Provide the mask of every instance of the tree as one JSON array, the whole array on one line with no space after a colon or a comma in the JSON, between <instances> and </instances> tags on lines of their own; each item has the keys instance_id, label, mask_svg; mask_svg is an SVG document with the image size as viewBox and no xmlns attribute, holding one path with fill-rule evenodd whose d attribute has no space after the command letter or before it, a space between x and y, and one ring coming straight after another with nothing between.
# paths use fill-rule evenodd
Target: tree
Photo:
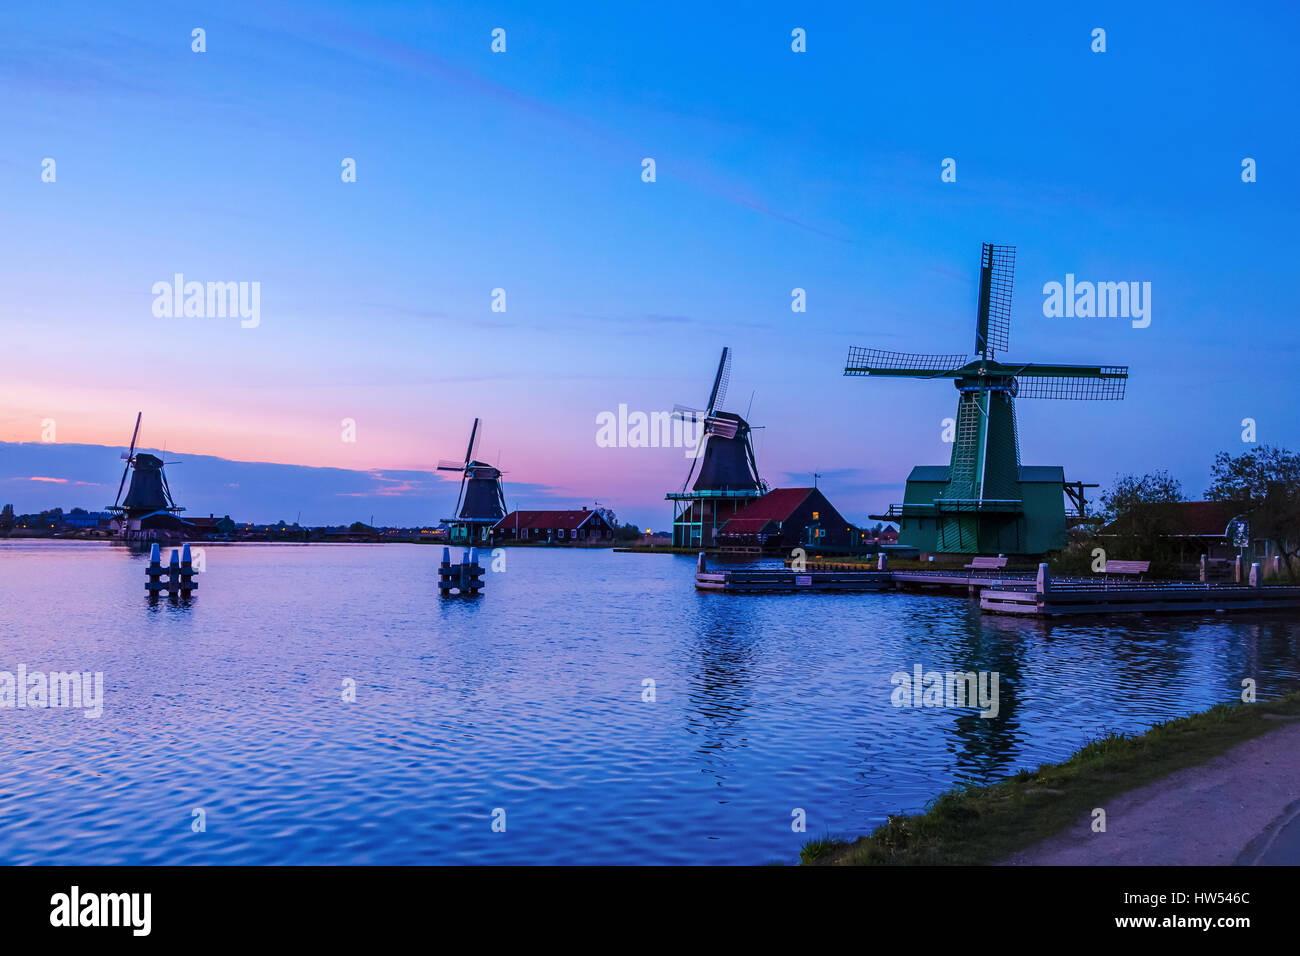
<instances>
[{"instance_id":1,"label":"tree","mask_svg":"<svg viewBox=\"0 0 1300 956\"><path fill-rule=\"evenodd\" d=\"M1268 445L1260 445L1236 457L1223 451L1217 455L1212 470L1212 483L1205 495L1211 500L1229 502L1246 516L1253 536L1271 542L1286 564L1288 573L1294 573L1293 559L1300 558L1300 455Z\"/></svg>"},{"instance_id":2,"label":"tree","mask_svg":"<svg viewBox=\"0 0 1300 956\"><path fill-rule=\"evenodd\" d=\"M1151 561L1153 570L1165 570L1176 561L1175 550L1168 536L1177 530L1178 505L1183 499L1181 485L1167 472L1163 470L1141 476L1129 475L1118 477L1112 487L1101 495L1100 501L1104 523L1103 533L1109 540L1102 545L1117 556Z\"/></svg>"}]
</instances>

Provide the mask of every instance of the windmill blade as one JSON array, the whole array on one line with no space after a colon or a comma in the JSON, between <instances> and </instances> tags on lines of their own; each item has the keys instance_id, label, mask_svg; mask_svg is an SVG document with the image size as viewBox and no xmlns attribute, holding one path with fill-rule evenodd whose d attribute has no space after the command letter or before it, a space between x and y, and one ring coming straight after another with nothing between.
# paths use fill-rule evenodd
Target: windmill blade
<instances>
[{"instance_id":1,"label":"windmill blade","mask_svg":"<svg viewBox=\"0 0 1300 956\"><path fill-rule=\"evenodd\" d=\"M169 487L166 476L165 471L160 470L159 474L166 500L171 510L180 510L175 505L174 499Z\"/></svg>"},{"instance_id":2,"label":"windmill blade","mask_svg":"<svg viewBox=\"0 0 1300 956\"><path fill-rule=\"evenodd\" d=\"M464 471L467 467L466 463L454 460L446 459L440 459L437 464L436 470L458 471L459 472Z\"/></svg>"},{"instance_id":3,"label":"windmill blade","mask_svg":"<svg viewBox=\"0 0 1300 956\"><path fill-rule=\"evenodd\" d=\"M480 420L476 417L473 424L470 439L465 458L465 467L472 461L472 456Z\"/></svg>"},{"instance_id":4,"label":"windmill blade","mask_svg":"<svg viewBox=\"0 0 1300 956\"><path fill-rule=\"evenodd\" d=\"M675 404L672 410L671 417L689 421L702 421L708 418L708 414L705 410L691 407L679 404Z\"/></svg>"},{"instance_id":5,"label":"windmill blade","mask_svg":"<svg viewBox=\"0 0 1300 956\"><path fill-rule=\"evenodd\" d=\"M138 434L142 418L142 411L140 411L137 416L137 420L134 427L133 434L130 444L130 449L126 456L128 460L133 456L138 436Z\"/></svg>"},{"instance_id":6,"label":"windmill blade","mask_svg":"<svg viewBox=\"0 0 1300 956\"><path fill-rule=\"evenodd\" d=\"M724 401L729 380L730 370L730 348L724 346L707 407L707 414L711 415Z\"/></svg>"},{"instance_id":7,"label":"windmill blade","mask_svg":"<svg viewBox=\"0 0 1300 956\"><path fill-rule=\"evenodd\" d=\"M122 492L125 485L126 478L131 466L131 461L128 459L124 469L117 494L115 498L113 507L117 507L121 498Z\"/></svg>"},{"instance_id":8,"label":"windmill blade","mask_svg":"<svg viewBox=\"0 0 1300 956\"><path fill-rule=\"evenodd\" d=\"M1040 366L1031 364L1024 367L1024 371L1017 374L1017 398L1075 400L1123 400L1129 371L1126 366Z\"/></svg>"},{"instance_id":9,"label":"windmill blade","mask_svg":"<svg viewBox=\"0 0 1300 956\"><path fill-rule=\"evenodd\" d=\"M464 496L465 487L469 472L467 468L462 475L462 479L460 485L457 502L453 513L456 517L460 517L461 511L462 500Z\"/></svg>"},{"instance_id":10,"label":"windmill blade","mask_svg":"<svg viewBox=\"0 0 1300 956\"><path fill-rule=\"evenodd\" d=\"M755 454L752 441L752 434L747 434L744 441L746 454L753 477L756 483L763 488L763 482L758 471Z\"/></svg>"},{"instance_id":11,"label":"windmill blade","mask_svg":"<svg viewBox=\"0 0 1300 956\"><path fill-rule=\"evenodd\" d=\"M698 454L691 456L691 462L687 477L684 482L682 488L682 493L686 492L694 473L697 461L698 461L704 450L702 443L697 449ZM700 435L700 443L707 441L706 436Z\"/></svg>"},{"instance_id":12,"label":"windmill blade","mask_svg":"<svg viewBox=\"0 0 1300 956\"><path fill-rule=\"evenodd\" d=\"M959 377L953 373L970 363L969 357L964 355L942 354L906 353L856 347L852 347L849 352L844 372L845 376L868 375L880 375L927 378Z\"/></svg>"},{"instance_id":13,"label":"windmill blade","mask_svg":"<svg viewBox=\"0 0 1300 956\"><path fill-rule=\"evenodd\" d=\"M1015 247L985 243L982 248L979 300L975 349L976 353L986 357L995 351L1006 351L1008 347L1011 301L1015 261Z\"/></svg>"}]
</instances>

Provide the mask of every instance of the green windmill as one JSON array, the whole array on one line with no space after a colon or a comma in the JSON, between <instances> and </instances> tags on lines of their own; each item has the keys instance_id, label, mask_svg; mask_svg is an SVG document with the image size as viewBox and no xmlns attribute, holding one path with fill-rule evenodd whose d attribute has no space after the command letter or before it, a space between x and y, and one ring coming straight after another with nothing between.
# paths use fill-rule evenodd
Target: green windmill
<instances>
[{"instance_id":1,"label":"green windmill","mask_svg":"<svg viewBox=\"0 0 1300 956\"><path fill-rule=\"evenodd\" d=\"M1065 545L1067 521L1064 498L1069 494L1078 513L1085 511L1082 483L1066 483L1063 468L1021 465L1014 402L1016 398L1119 400L1124 397L1128 371L1127 366L1090 366L1003 362L993 354L1007 350L1015 248L985 243L982 252L975 347L978 356L915 354L852 347L843 374L953 380L960 396L949 466L916 466L909 476L902 505L892 505L887 514L871 517L900 522L900 543L925 552L969 554L1040 554Z\"/></svg>"}]
</instances>

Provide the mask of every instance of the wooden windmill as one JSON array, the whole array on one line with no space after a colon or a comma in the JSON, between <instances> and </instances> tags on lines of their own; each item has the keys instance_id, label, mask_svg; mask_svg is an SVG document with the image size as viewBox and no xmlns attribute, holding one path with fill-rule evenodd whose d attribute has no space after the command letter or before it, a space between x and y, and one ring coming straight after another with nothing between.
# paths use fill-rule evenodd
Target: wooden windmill
<instances>
[{"instance_id":1,"label":"wooden windmill","mask_svg":"<svg viewBox=\"0 0 1300 956\"><path fill-rule=\"evenodd\" d=\"M1064 546L1066 526L1064 497L1070 490L1061 467L1021 466L1015 412L1015 399L1121 400L1125 395L1128 367L1007 362L994 356L1007 350L1014 265L1014 247L986 244L982 248L974 359L965 354L945 355L904 353L861 348L851 348L843 374L952 380L960 394L950 466L916 466L909 477L903 504L878 517L901 522L900 543L925 551L967 554L988 553L1039 554ZM1081 486L1075 484L1076 503L1082 505Z\"/></svg>"},{"instance_id":2,"label":"wooden windmill","mask_svg":"<svg viewBox=\"0 0 1300 956\"><path fill-rule=\"evenodd\" d=\"M473 423L464 461L445 459L438 461L437 470L460 472L462 476L455 517L442 519L449 525L451 542L477 545L490 543L493 527L506 515L506 510L500 470L492 465L474 459L475 444L479 433L480 420L476 418Z\"/></svg>"},{"instance_id":3,"label":"wooden windmill","mask_svg":"<svg viewBox=\"0 0 1300 956\"><path fill-rule=\"evenodd\" d=\"M706 407L701 409L680 405L674 407L673 416L702 425L700 440L704 447L693 458L681 491L665 495L675 503L673 540L676 547L710 547L717 528L743 506L767 490L759 474L753 447L751 425L738 414L721 410L729 383L731 358L730 349L724 346ZM699 461L699 475L695 476L696 461Z\"/></svg>"},{"instance_id":4,"label":"wooden windmill","mask_svg":"<svg viewBox=\"0 0 1300 956\"><path fill-rule=\"evenodd\" d=\"M106 510L120 516L122 536L129 538L141 538L147 536L142 534L144 522L150 524L153 530L163 532L182 530L184 523L175 517L185 508L175 505L166 477L163 460L151 454L135 452L142 419L142 411L138 414L129 448L121 457L125 464L115 501ZM121 495L129 472L131 480L124 501ZM146 522L150 517L159 519Z\"/></svg>"}]
</instances>

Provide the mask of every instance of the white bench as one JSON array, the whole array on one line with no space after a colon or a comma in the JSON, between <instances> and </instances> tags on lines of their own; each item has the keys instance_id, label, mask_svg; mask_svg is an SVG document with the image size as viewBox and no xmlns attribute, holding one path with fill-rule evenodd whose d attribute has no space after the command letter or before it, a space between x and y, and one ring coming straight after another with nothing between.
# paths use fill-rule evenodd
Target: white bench
<instances>
[{"instance_id":1,"label":"white bench","mask_svg":"<svg viewBox=\"0 0 1300 956\"><path fill-rule=\"evenodd\" d=\"M1119 561L1107 559L1105 566L1105 574L1137 575L1140 579L1148 572L1150 561Z\"/></svg>"},{"instance_id":2,"label":"white bench","mask_svg":"<svg viewBox=\"0 0 1300 956\"><path fill-rule=\"evenodd\" d=\"M1007 557L974 557L970 563L964 566L964 569L971 570L996 570L1004 568L1007 563Z\"/></svg>"}]
</instances>

